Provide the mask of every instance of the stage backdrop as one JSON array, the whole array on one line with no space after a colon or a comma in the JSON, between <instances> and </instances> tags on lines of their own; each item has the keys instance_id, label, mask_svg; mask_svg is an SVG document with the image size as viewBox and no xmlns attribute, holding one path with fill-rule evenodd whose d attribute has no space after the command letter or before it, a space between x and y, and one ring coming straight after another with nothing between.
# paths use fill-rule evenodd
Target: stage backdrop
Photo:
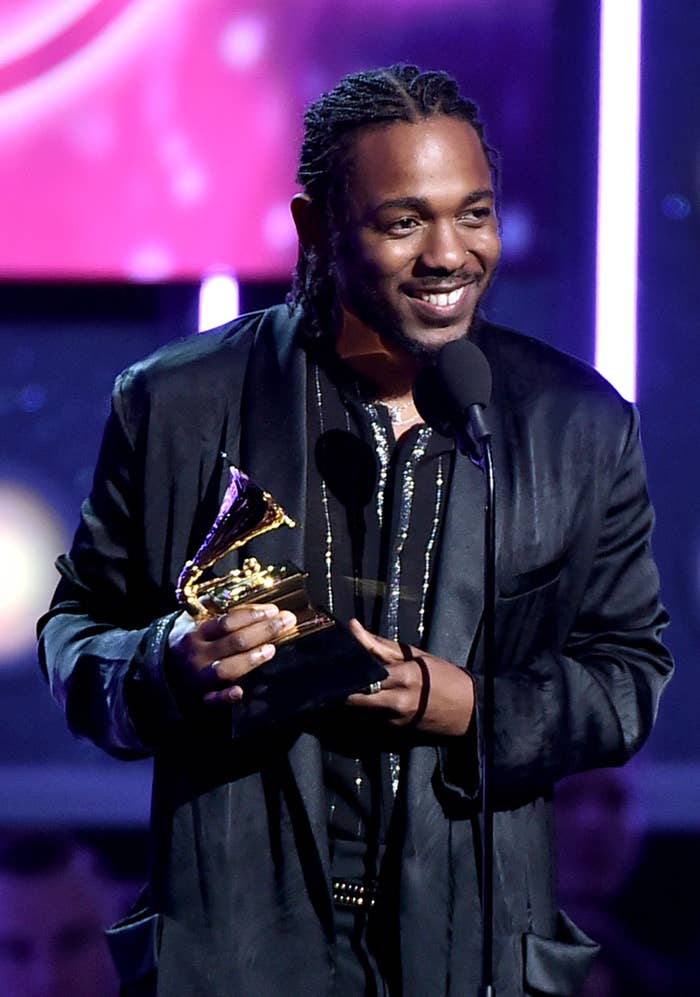
<instances>
[{"instance_id":1,"label":"stage backdrop","mask_svg":"<svg viewBox=\"0 0 700 997\"><path fill-rule=\"evenodd\" d=\"M499 129L490 136L517 170L508 178L507 251L517 263L543 266L546 243L535 245L546 224L551 157L533 158L528 150L546 145L552 89L552 0L383 0L158 0L0 0L0 276L172 279L199 275L210 266L227 265L243 277L288 275L297 247L288 209L304 107L347 71L404 60L453 71Z\"/></svg>"}]
</instances>

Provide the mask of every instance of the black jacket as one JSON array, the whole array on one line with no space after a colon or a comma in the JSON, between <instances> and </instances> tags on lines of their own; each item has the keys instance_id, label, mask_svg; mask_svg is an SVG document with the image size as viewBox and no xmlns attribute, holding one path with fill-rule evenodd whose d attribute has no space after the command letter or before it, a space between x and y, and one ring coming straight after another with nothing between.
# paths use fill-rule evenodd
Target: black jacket
<instances>
[{"instance_id":1,"label":"black jacket","mask_svg":"<svg viewBox=\"0 0 700 997\"><path fill-rule=\"evenodd\" d=\"M333 924L319 743L294 725L240 740L182 714L163 672L162 649L175 610L174 585L182 564L197 549L214 518L225 483L222 449L272 494L301 525L263 536L253 550L262 562L304 561L306 355L296 342L299 320L280 307L238 320L220 330L169 346L119 377L95 478L51 611L40 623L42 664L72 730L123 758L154 754L154 864L149 911L116 935L115 949L127 953L126 975L135 977L158 958L158 993L169 995L331 995ZM529 993L572 994L595 949L556 908L550 795L556 780L577 770L624 763L647 738L672 663L658 639L667 619L658 601L658 578L648 545L653 518L647 497L635 410L589 367L526 337L481 322L473 334L495 373L491 416L498 488L498 564L496 718L496 990L500 997ZM415 745L406 766L398 905L404 997L475 997L479 983L478 792L474 730L479 708L472 730L466 737ZM467 460L459 460L450 485L427 649L456 664L467 662L481 693L482 473Z\"/></svg>"}]
</instances>

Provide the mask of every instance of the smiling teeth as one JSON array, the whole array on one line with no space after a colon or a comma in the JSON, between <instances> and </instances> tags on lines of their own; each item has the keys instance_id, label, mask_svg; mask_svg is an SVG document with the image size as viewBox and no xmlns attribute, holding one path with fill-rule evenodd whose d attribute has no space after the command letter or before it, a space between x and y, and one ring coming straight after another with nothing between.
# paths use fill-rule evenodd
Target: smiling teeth
<instances>
[{"instance_id":1,"label":"smiling teeth","mask_svg":"<svg viewBox=\"0 0 700 997\"><path fill-rule=\"evenodd\" d=\"M463 293L464 288L458 288L450 292L431 294L420 294L419 299L431 304L444 307L456 304L460 299Z\"/></svg>"}]
</instances>

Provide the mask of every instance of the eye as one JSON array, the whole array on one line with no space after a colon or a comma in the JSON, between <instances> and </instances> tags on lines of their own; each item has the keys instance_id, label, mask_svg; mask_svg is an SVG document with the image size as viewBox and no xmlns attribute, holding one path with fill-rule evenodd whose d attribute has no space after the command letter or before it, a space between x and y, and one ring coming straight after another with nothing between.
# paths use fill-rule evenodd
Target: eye
<instances>
[{"instance_id":1,"label":"eye","mask_svg":"<svg viewBox=\"0 0 700 997\"><path fill-rule=\"evenodd\" d=\"M459 220L469 225L476 225L481 224L488 220L492 214L492 208L488 206L483 206L479 207L473 207L466 210L459 216Z\"/></svg>"},{"instance_id":2,"label":"eye","mask_svg":"<svg viewBox=\"0 0 700 997\"><path fill-rule=\"evenodd\" d=\"M391 234L397 234L401 235L409 233L421 224L419 220L412 216L404 216L399 218L391 220L386 226L386 231Z\"/></svg>"}]
</instances>

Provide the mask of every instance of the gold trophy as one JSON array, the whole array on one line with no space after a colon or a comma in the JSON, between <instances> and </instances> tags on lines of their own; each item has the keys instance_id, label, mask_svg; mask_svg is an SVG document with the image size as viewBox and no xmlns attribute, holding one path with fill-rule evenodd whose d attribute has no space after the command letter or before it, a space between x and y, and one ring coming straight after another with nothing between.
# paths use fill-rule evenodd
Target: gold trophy
<instances>
[{"instance_id":1,"label":"gold trophy","mask_svg":"<svg viewBox=\"0 0 700 997\"><path fill-rule=\"evenodd\" d=\"M272 642L282 644L334 626L334 621L311 604L306 588L308 574L289 562L264 567L253 557L245 558L242 567L223 576L203 577L224 556L244 546L256 537L281 526L294 527L295 523L272 497L235 466L230 465L228 486L212 528L192 559L186 562L179 576L176 592L178 602L198 621L219 616L235 606L251 603L273 603L294 613L297 619L296 626Z\"/></svg>"}]
</instances>

